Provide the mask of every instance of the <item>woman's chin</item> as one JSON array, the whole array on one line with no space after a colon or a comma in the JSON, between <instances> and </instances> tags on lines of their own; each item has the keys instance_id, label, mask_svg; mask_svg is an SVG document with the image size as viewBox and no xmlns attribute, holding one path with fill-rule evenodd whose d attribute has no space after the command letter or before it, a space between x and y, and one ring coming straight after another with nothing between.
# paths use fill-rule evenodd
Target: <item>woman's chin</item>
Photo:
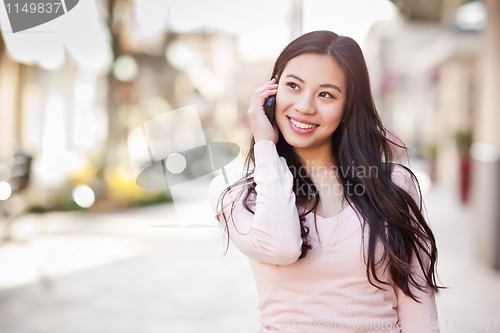
<instances>
[{"instance_id":1,"label":"woman's chin","mask_svg":"<svg viewBox=\"0 0 500 333\"><path fill-rule=\"evenodd\" d=\"M291 136L285 136L286 135L283 136L286 142L292 147L298 149L302 149L311 148L313 145L311 141L310 140L306 140L299 138L298 138Z\"/></svg>"}]
</instances>

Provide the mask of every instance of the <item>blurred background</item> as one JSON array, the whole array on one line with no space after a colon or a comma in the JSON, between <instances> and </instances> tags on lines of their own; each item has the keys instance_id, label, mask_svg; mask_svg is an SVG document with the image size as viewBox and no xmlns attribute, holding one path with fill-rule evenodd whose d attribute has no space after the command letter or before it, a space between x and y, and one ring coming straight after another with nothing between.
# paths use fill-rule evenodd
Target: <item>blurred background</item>
<instances>
[{"instance_id":1,"label":"blurred background","mask_svg":"<svg viewBox=\"0 0 500 333\"><path fill-rule=\"evenodd\" d=\"M219 170L176 189L145 190L136 185L127 139L131 132L147 121L181 107L195 104L206 141L234 142L241 147L241 153L226 169L240 171L250 139L246 113L252 90L270 78L273 62L287 43L304 32L324 29L351 36L361 45L368 65L375 100L385 125L409 147L409 164L418 176L430 222L440 251L438 270L442 283L448 287L438 297L441 330L451 332L500 331L500 130L500 3L496 0L322 0L256 1L84 0L62 17L37 27L14 34L1 7L0 68L0 332L256 332L259 326L255 288L247 260L232 247L224 256L225 244L207 202L209 182ZM182 210L173 193L184 199Z\"/></svg>"}]
</instances>

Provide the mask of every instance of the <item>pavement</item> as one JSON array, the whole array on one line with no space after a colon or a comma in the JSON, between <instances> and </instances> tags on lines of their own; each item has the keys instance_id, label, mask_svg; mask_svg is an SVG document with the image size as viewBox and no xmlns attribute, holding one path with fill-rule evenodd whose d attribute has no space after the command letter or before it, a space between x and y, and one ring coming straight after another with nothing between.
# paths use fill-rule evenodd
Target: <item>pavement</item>
<instances>
[{"instance_id":1,"label":"pavement","mask_svg":"<svg viewBox=\"0 0 500 333\"><path fill-rule=\"evenodd\" d=\"M197 222L179 224L179 209L171 204L167 204L108 213L68 212L25 215L17 220L12 231L15 239L0 245L0 333L177 333L220 332L257 333L259 326L255 287L247 259L231 246L225 256L225 242L205 203L184 203L183 214L191 204L189 211ZM500 273L492 270L474 256L474 222L472 209L459 203L454 190L434 186L424 197L431 225L435 233L439 251L438 271L442 283L450 288L440 292L437 298L441 332L500 332ZM205 224L200 224L200 216L205 216Z\"/></svg>"}]
</instances>

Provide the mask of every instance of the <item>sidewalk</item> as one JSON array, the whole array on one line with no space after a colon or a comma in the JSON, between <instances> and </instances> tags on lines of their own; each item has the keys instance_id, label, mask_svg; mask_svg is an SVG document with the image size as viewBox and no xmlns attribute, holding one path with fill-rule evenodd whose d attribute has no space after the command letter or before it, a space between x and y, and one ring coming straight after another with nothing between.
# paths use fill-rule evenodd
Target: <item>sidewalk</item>
<instances>
[{"instance_id":1,"label":"sidewalk","mask_svg":"<svg viewBox=\"0 0 500 333\"><path fill-rule=\"evenodd\" d=\"M22 242L7 244L0 248L0 333L91 333L222 332L257 332L258 318L253 280L246 259L234 250L224 257L224 244L218 227L197 227L185 228L167 227L175 219L172 205L162 205L108 214L54 213L38 216L28 216L17 222L20 234L30 233L23 229L30 229L37 235ZM14 278L29 283L12 287Z\"/></svg>"},{"instance_id":2,"label":"sidewalk","mask_svg":"<svg viewBox=\"0 0 500 333\"><path fill-rule=\"evenodd\" d=\"M246 259L232 245L227 255L223 256L225 245L218 227L208 226L178 228L164 226L176 218L172 205L162 205L108 214L64 213L52 213L39 216L29 215L16 223L16 232L20 240L0 246L0 333L78 333L82 332L145 333L221 332L256 333L259 327L256 295L252 275ZM462 208L447 189L433 188L424 198L440 252L438 270L442 283L448 286L437 298L441 332L500 332L500 274L495 273L477 261L473 255L473 219L470 209Z\"/></svg>"},{"instance_id":3,"label":"sidewalk","mask_svg":"<svg viewBox=\"0 0 500 333\"><path fill-rule=\"evenodd\" d=\"M464 207L458 201L458 194L442 188L434 188L423 198L428 210L430 222L435 235L439 253L438 266L438 271L441 282L450 289L441 291L437 299L441 332L457 332L461 333L476 332L500 332L500 274L479 261L475 255L474 242L474 215L471 207Z\"/></svg>"}]
</instances>

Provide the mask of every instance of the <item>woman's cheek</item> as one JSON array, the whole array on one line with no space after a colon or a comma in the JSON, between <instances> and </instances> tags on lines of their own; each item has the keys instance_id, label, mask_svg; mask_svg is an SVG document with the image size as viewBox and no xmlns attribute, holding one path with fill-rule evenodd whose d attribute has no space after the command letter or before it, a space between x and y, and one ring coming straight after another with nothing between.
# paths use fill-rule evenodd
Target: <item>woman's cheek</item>
<instances>
[{"instance_id":1,"label":"woman's cheek","mask_svg":"<svg viewBox=\"0 0 500 333\"><path fill-rule=\"evenodd\" d=\"M277 125L281 132L283 131L285 125L287 125L288 121L284 112L283 108L282 103L280 103L279 97L277 97L276 104L275 113L275 117Z\"/></svg>"},{"instance_id":2,"label":"woman's cheek","mask_svg":"<svg viewBox=\"0 0 500 333\"><path fill-rule=\"evenodd\" d=\"M283 113L286 108L286 105L290 98L289 97L287 94L286 90L281 86L278 86L278 88L276 96L276 113Z\"/></svg>"}]
</instances>

